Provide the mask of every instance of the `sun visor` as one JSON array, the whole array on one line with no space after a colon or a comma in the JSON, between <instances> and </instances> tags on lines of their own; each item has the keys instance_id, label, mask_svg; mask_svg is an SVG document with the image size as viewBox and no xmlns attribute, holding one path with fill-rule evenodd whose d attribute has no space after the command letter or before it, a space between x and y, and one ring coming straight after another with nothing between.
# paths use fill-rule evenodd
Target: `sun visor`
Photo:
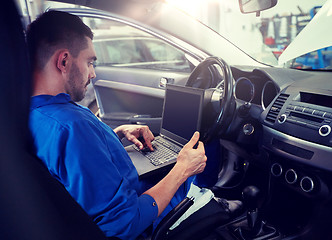
<instances>
[{"instance_id":1,"label":"sun visor","mask_svg":"<svg viewBox=\"0 0 332 240\"><path fill-rule=\"evenodd\" d=\"M280 56L278 61L280 65L288 61L305 54L319 49L327 47L332 46L332 35L331 31L332 15L332 0L328 0L322 7L311 21L307 25L297 36L294 40L285 50Z\"/></svg>"}]
</instances>

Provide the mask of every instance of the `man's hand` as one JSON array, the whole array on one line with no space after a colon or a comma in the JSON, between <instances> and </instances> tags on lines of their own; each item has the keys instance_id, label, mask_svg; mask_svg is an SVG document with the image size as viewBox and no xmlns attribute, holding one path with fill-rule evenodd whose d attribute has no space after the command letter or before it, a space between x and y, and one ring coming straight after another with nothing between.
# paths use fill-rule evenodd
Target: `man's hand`
<instances>
[{"instance_id":1,"label":"man's hand","mask_svg":"<svg viewBox=\"0 0 332 240\"><path fill-rule=\"evenodd\" d=\"M162 213L180 186L186 181L188 177L202 172L206 166L206 162L207 158L205 154L204 146L202 142L199 142L197 149L193 148L199 139L199 132L195 132L193 136L189 142L185 145L178 155L177 162L168 174L159 182L153 187L148 190L142 194L147 194L154 198L157 204L158 208L158 216Z\"/></svg>"},{"instance_id":2,"label":"man's hand","mask_svg":"<svg viewBox=\"0 0 332 240\"><path fill-rule=\"evenodd\" d=\"M203 143L198 141L199 139L199 132L195 132L191 139L183 148L180 152L178 156L176 165L177 165L182 168L184 175L185 178L198 174L204 171L204 169L206 165L207 158L205 154L205 151ZM198 145L196 149L194 147L197 142L198 142Z\"/></svg>"},{"instance_id":3,"label":"man's hand","mask_svg":"<svg viewBox=\"0 0 332 240\"><path fill-rule=\"evenodd\" d=\"M146 146L152 151L154 150L151 143L154 139L154 137L148 126L138 125L131 125L127 124L129 125L122 125L114 129L115 133L121 138L125 137L127 140L133 143L140 149L142 149ZM143 142L139 140L140 136L144 140Z\"/></svg>"}]
</instances>

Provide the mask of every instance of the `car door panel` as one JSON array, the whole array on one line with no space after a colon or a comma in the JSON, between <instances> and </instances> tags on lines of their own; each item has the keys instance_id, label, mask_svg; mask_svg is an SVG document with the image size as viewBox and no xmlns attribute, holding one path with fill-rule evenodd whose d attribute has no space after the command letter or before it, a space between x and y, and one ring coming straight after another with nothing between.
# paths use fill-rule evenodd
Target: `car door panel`
<instances>
[{"instance_id":1,"label":"car door panel","mask_svg":"<svg viewBox=\"0 0 332 240\"><path fill-rule=\"evenodd\" d=\"M106 80L97 80L93 82L97 101L100 110L99 115L100 119L113 128L123 124L144 124L149 126L152 132L156 134L159 133L164 96L165 91L161 89L135 85L131 84Z\"/></svg>"},{"instance_id":2,"label":"car door panel","mask_svg":"<svg viewBox=\"0 0 332 240\"><path fill-rule=\"evenodd\" d=\"M164 87L160 83L162 79L166 79L167 83L184 85L186 81L189 76L189 73L176 72L168 71L162 71L147 69L127 68L113 67L109 67L97 66L95 70L97 75L96 79L110 80L110 81L126 83L136 85L156 88L160 88Z\"/></svg>"},{"instance_id":3,"label":"car door panel","mask_svg":"<svg viewBox=\"0 0 332 240\"><path fill-rule=\"evenodd\" d=\"M105 67L97 66L96 71L97 78L93 80L93 84L101 120L113 128L123 124L145 124L149 126L153 133L159 133L161 121L164 95L164 90L167 83L184 85L189 74L187 73L178 73L145 69L110 67Z\"/></svg>"}]
</instances>

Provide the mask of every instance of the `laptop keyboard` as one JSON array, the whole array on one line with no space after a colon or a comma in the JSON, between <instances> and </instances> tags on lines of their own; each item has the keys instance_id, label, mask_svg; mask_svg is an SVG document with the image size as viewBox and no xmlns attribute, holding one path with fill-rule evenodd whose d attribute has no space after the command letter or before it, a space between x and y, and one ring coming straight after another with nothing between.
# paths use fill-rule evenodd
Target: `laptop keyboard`
<instances>
[{"instance_id":1,"label":"laptop keyboard","mask_svg":"<svg viewBox=\"0 0 332 240\"><path fill-rule=\"evenodd\" d=\"M163 139L164 138L158 137L152 142L152 145L155 151L151 151L147 148L141 150L137 147L134 144L134 148L138 151L141 152L144 156L148 158L153 165L157 166L175 158L182 148Z\"/></svg>"}]
</instances>

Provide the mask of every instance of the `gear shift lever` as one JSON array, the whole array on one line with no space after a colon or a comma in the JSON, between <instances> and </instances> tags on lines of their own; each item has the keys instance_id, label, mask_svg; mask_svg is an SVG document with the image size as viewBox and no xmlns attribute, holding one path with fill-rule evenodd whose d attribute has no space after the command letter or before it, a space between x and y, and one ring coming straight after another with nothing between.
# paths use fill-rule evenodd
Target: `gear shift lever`
<instances>
[{"instance_id":1,"label":"gear shift lever","mask_svg":"<svg viewBox=\"0 0 332 240\"><path fill-rule=\"evenodd\" d=\"M248 210L247 214L248 230L250 231L250 235L255 236L256 236L261 232L262 228L262 220L261 218L259 209L261 208L263 201L263 197L258 188L254 186L248 186L243 190L242 194L244 203L247 206Z\"/></svg>"},{"instance_id":2,"label":"gear shift lever","mask_svg":"<svg viewBox=\"0 0 332 240\"><path fill-rule=\"evenodd\" d=\"M243 201L248 210L247 211L247 221L244 221L243 224L235 228L234 232L238 237L238 238L242 240L265 239L269 239L272 237L280 236L279 232L272 226L268 225L262 218L261 214L261 210L264 200L264 196L258 188L254 186L248 186L244 188L242 193Z\"/></svg>"}]
</instances>

